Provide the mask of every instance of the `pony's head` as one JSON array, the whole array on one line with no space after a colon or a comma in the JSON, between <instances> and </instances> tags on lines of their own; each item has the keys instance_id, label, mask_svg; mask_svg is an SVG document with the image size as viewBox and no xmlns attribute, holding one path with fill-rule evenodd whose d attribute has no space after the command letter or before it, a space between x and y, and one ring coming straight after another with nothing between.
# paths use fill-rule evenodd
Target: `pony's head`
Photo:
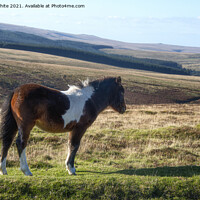
<instances>
[{"instance_id":1,"label":"pony's head","mask_svg":"<svg viewBox=\"0 0 200 200\"><path fill-rule=\"evenodd\" d=\"M126 110L126 106L124 98L124 89L121 83L121 77L116 77L118 78L115 78L113 89L111 93L110 101L110 105L113 109L121 114L123 114Z\"/></svg>"}]
</instances>

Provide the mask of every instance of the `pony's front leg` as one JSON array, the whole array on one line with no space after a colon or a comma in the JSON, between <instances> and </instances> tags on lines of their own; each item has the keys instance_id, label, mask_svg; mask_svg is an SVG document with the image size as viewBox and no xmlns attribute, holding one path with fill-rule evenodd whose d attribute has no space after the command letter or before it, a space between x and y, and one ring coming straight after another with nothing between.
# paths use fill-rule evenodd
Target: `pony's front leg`
<instances>
[{"instance_id":1,"label":"pony's front leg","mask_svg":"<svg viewBox=\"0 0 200 200\"><path fill-rule=\"evenodd\" d=\"M76 175L76 168L75 170L74 164L75 156L77 152L80 145L81 144L72 145L69 140L68 147L68 155L65 163L66 165L66 169L67 169L69 174L72 175Z\"/></svg>"},{"instance_id":2,"label":"pony's front leg","mask_svg":"<svg viewBox=\"0 0 200 200\"><path fill-rule=\"evenodd\" d=\"M74 166L74 162L76 154L80 145L80 141L82 137L86 130L86 128L81 127L77 127L75 128L69 133L68 150L68 155L65 163L66 165L66 169L67 169L69 174L72 175L76 175L76 170Z\"/></svg>"}]
</instances>

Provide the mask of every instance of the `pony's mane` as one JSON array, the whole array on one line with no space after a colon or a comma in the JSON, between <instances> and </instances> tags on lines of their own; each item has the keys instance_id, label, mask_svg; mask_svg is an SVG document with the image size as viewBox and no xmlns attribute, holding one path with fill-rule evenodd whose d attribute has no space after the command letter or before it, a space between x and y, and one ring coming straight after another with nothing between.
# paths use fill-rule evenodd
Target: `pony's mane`
<instances>
[{"instance_id":1,"label":"pony's mane","mask_svg":"<svg viewBox=\"0 0 200 200\"><path fill-rule=\"evenodd\" d=\"M90 81L88 77L86 80L80 80L79 78L80 83L79 81L79 84L75 85L68 85L70 89L80 89L90 86L94 87L94 89L97 89L100 85L102 83L107 82L111 82L116 79L113 77L105 77L103 78L102 78Z\"/></svg>"},{"instance_id":2,"label":"pony's mane","mask_svg":"<svg viewBox=\"0 0 200 200\"><path fill-rule=\"evenodd\" d=\"M89 78L85 79L87 80L81 81L82 87L86 87L89 86L90 80L89 82Z\"/></svg>"},{"instance_id":3,"label":"pony's mane","mask_svg":"<svg viewBox=\"0 0 200 200\"><path fill-rule=\"evenodd\" d=\"M114 81L116 79L113 77L103 77L105 78L101 78L90 82L88 84L92 86L96 89L103 83L106 83L104 84L109 83L110 83Z\"/></svg>"}]
</instances>

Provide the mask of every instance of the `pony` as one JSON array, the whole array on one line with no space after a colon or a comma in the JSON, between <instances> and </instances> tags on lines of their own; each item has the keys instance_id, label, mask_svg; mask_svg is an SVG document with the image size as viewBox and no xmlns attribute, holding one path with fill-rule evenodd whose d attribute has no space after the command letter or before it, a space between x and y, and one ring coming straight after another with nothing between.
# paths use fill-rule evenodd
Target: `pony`
<instances>
[{"instance_id":1,"label":"pony","mask_svg":"<svg viewBox=\"0 0 200 200\"><path fill-rule=\"evenodd\" d=\"M92 81L84 81L81 86L69 86L68 91L61 91L37 84L24 84L15 89L9 96L4 103L2 108L0 130L0 137L2 141L1 158L0 168L1 174L5 175L7 174L6 165L6 159L8 151L18 131L16 142L20 163L20 169L26 176L33 176L28 166L26 156L26 148L29 136L32 129L35 125L45 131L54 133L69 132L68 145L68 154L65 163L67 171L71 175L76 175L76 170L74 166L74 160L80 144L81 139L88 127L90 127L100 113L109 106L119 113L123 114L126 110L126 106L124 98L124 89L121 83L121 77L109 77L105 78Z\"/></svg>"}]
</instances>

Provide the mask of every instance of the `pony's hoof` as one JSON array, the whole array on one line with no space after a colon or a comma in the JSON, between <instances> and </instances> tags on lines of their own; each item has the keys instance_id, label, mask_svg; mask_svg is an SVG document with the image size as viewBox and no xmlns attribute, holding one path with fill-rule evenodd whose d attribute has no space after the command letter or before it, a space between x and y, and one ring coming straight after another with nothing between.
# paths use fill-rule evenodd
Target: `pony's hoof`
<instances>
[{"instance_id":1,"label":"pony's hoof","mask_svg":"<svg viewBox=\"0 0 200 200\"><path fill-rule=\"evenodd\" d=\"M70 175L76 175L75 170L70 170L68 169L69 176Z\"/></svg>"},{"instance_id":2,"label":"pony's hoof","mask_svg":"<svg viewBox=\"0 0 200 200\"><path fill-rule=\"evenodd\" d=\"M26 172L28 171L24 172L23 170L24 175L29 176L33 176L33 175L30 171Z\"/></svg>"},{"instance_id":3,"label":"pony's hoof","mask_svg":"<svg viewBox=\"0 0 200 200\"><path fill-rule=\"evenodd\" d=\"M8 171L4 172L0 171L0 175L8 175L7 172Z\"/></svg>"},{"instance_id":4,"label":"pony's hoof","mask_svg":"<svg viewBox=\"0 0 200 200\"><path fill-rule=\"evenodd\" d=\"M69 175L76 175L75 171L74 173L69 173Z\"/></svg>"},{"instance_id":5,"label":"pony's hoof","mask_svg":"<svg viewBox=\"0 0 200 200\"><path fill-rule=\"evenodd\" d=\"M33 175L30 170L25 170L19 169L25 174L23 175L29 176L33 176Z\"/></svg>"},{"instance_id":6,"label":"pony's hoof","mask_svg":"<svg viewBox=\"0 0 200 200\"><path fill-rule=\"evenodd\" d=\"M34 175L30 172L28 173L23 173L27 176L32 176Z\"/></svg>"},{"instance_id":7,"label":"pony's hoof","mask_svg":"<svg viewBox=\"0 0 200 200\"><path fill-rule=\"evenodd\" d=\"M76 175L75 171L76 171L75 167L71 167L70 164L67 168L69 175Z\"/></svg>"}]
</instances>

